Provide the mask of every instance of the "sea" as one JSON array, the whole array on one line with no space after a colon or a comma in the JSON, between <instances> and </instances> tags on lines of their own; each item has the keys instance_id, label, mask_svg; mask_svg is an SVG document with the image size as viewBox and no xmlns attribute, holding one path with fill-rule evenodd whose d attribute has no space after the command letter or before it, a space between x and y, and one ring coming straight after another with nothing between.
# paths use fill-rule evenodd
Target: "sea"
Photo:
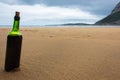
<instances>
[{"instance_id":1,"label":"sea","mask_svg":"<svg viewBox=\"0 0 120 80\"><path fill-rule=\"evenodd\" d=\"M120 28L120 25L20 25L21 28L113 28L111 27L116 28ZM0 28L12 28L14 26L12 25L0 25Z\"/></svg>"}]
</instances>

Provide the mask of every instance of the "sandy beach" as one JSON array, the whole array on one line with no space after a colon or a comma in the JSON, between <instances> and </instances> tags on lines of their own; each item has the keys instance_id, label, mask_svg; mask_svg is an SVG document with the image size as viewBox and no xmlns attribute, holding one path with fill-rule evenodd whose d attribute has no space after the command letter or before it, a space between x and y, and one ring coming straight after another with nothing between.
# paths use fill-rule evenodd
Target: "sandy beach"
<instances>
[{"instance_id":1,"label":"sandy beach","mask_svg":"<svg viewBox=\"0 0 120 80\"><path fill-rule=\"evenodd\" d=\"M7 35L10 30L9 28L0 28L0 80L120 80L120 28L22 28L21 31L23 36L23 40L21 56L21 61L20 70L18 70L10 72L5 72L4 69L5 56L6 48L6 43Z\"/></svg>"}]
</instances>

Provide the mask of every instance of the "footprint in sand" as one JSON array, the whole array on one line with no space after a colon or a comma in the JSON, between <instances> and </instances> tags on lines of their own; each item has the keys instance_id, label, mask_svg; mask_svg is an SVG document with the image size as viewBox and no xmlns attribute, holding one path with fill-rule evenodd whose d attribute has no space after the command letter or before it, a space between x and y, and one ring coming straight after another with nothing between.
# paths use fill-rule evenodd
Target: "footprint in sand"
<instances>
[{"instance_id":1,"label":"footprint in sand","mask_svg":"<svg viewBox=\"0 0 120 80\"><path fill-rule=\"evenodd\" d=\"M87 37L91 37L91 35L87 35Z\"/></svg>"},{"instance_id":2,"label":"footprint in sand","mask_svg":"<svg viewBox=\"0 0 120 80\"><path fill-rule=\"evenodd\" d=\"M49 38L51 38L56 37L54 35L50 35Z\"/></svg>"},{"instance_id":3,"label":"footprint in sand","mask_svg":"<svg viewBox=\"0 0 120 80\"><path fill-rule=\"evenodd\" d=\"M91 37L91 35L87 35L83 36L76 36L72 38L78 38L87 37Z\"/></svg>"}]
</instances>

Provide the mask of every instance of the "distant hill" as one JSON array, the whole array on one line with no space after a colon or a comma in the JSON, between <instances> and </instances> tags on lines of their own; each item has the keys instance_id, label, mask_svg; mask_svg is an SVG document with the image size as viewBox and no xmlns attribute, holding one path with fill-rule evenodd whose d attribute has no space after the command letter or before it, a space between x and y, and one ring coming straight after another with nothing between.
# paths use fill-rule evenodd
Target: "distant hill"
<instances>
[{"instance_id":1,"label":"distant hill","mask_svg":"<svg viewBox=\"0 0 120 80\"><path fill-rule=\"evenodd\" d=\"M87 25L93 25L93 24L81 23L66 23L64 24L59 24L47 25L45 26L74 26Z\"/></svg>"},{"instance_id":2,"label":"distant hill","mask_svg":"<svg viewBox=\"0 0 120 80\"><path fill-rule=\"evenodd\" d=\"M120 25L120 1L112 11L110 15L109 15L103 19L95 23L95 24L100 25Z\"/></svg>"},{"instance_id":3,"label":"distant hill","mask_svg":"<svg viewBox=\"0 0 120 80\"><path fill-rule=\"evenodd\" d=\"M61 25L66 26L69 25L67 26L79 25L90 25L92 24L80 23L67 23L65 24L61 24Z\"/></svg>"}]
</instances>

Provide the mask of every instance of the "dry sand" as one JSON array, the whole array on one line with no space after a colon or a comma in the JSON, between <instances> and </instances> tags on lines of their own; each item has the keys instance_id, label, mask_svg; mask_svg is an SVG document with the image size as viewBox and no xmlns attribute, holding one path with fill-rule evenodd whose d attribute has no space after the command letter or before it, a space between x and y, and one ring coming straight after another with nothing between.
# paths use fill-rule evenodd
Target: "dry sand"
<instances>
[{"instance_id":1,"label":"dry sand","mask_svg":"<svg viewBox=\"0 0 120 80\"><path fill-rule=\"evenodd\" d=\"M6 48L6 41L7 35L10 30L11 29L4 28L0 28L0 80L120 80L120 28L25 28L21 29L21 31L23 35L23 41L21 57L21 63L20 70L9 72L5 72L4 69L5 52Z\"/></svg>"}]
</instances>

